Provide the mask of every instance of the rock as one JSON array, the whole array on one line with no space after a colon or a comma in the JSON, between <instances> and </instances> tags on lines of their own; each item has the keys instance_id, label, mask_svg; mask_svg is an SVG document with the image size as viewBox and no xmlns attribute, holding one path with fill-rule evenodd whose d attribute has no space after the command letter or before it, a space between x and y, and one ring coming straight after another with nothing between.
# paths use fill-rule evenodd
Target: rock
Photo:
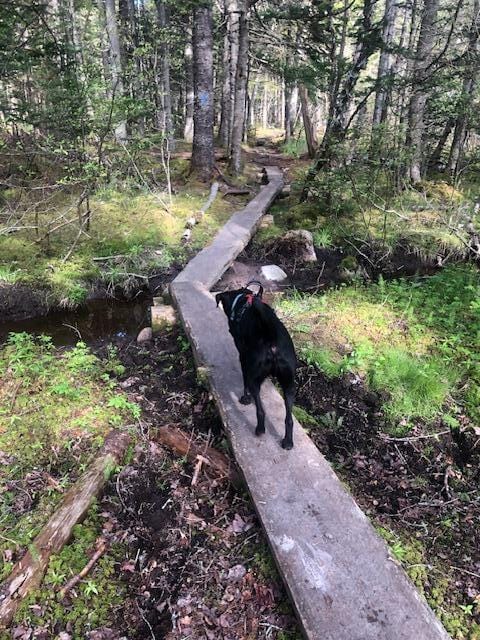
<instances>
[{"instance_id":1,"label":"rock","mask_svg":"<svg viewBox=\"0 0 480 640\"><path fill-rule=\"evenodd\" d=\"M313 262L317 260L312 233L306 230L301 229L299 230L292 230L288 232L282 237L278 239L275 243L278 249L284 254L288 256L293 256L298 260L302 262Z\"/></svg>"},{"instance_id":2,"label":"rock","mask_svg":"<svg viewBox=\"0 0 480 640\"><path fill-rule=\"evenodd\" d=\"M139 333L137 337L137 343L142 344L142 343L146 343L152 340L153 334L152 328L150 327L144 327Z\"/></svg>"},{"instance_id":3,"label":"rock","mask_svg":"<svg viewBox=\"0 0 480 640\"><path fill-rule=\"evenodd\" d=\"M191 236L191 231L190 229L186 229L182 235L182 241L187 242L190 240Z\"/></svg>"},{"instance_id":4,"label":"rock","mask_svg":"<svg viewBox=\"0 0 480 640\"><path fill-rule=\"evenodd\" d=\"M286 273L279 267L275 265L266 265L261 267L261 274L263 278L272 282L278 282L286 280L288 277Z\"/></svg>"},{"instance_id":5,"label":"rock","mask_svg":"<svg viewBox=\"0 0 480 640\"><path fill-rule=\"evenodd\" d=\"M193 228L197 223L197 219L194 217L188 218L185 224L186 228L189 229Z\"/></svg>"},{"instance_id":6,"label":"rock","mask_svg":"<svg viewBox=\"0 0 480 640\"><path fill-rule=\"evenodd\" d=\"M261 218L259 226L260 229L267 228L274 224L274 219L273 215L269 214L266 214Z\"/></svg>"},{"instance_id":7,"label":"rock","mask_svg":"<svg viewBox=\"0 0 480 640\"><path fill-rule=\"evenodd\" d=\"M151 308L152 329L154 333L157 333L175 324L177 320L175 312L172 306L165 304L157 304Z\"/></svg>"},{"instance_id":8,"label":"rock","mask_svg":"<svg viewBox=\"0 0 480 640\"><path fill-rule=\"evenodd\" d=\"M238 564L230 568L228 573L227 578L228 581L237 582L241 580L246 574L246 568L242 565Z\"/></svg>"}]
</instances>

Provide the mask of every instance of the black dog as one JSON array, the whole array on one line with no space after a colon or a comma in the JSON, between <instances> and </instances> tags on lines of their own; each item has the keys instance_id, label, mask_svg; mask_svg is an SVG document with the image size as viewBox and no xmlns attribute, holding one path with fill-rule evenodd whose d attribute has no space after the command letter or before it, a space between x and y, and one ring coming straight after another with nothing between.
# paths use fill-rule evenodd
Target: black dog
<instances>
[{"instance_id":1,"label":"black dog","mask_svg":"<svg viewBox=\"0 0 480 640\"><path fill-rule=\"evenodd\" d=\"M246 287L254 283L250 281L245 288L216 294L217 307L220 301L228 318L229 329L239 353L244 385L244 394L240 399L241 404L249 404L253 397L256 407L257 419L256 436L265 433L265 414L260 397L260 386L268 376L276 377L282 388L286 407L285 434L282 444L283 449L291 449L293 445L292 431L293 427L292 410L295 394L295 384L294 380L297 361L293 344L288 332L271 307L262 301L263 287L259 283L260 289L256 295Z\"/></svg>"}]
</instances>

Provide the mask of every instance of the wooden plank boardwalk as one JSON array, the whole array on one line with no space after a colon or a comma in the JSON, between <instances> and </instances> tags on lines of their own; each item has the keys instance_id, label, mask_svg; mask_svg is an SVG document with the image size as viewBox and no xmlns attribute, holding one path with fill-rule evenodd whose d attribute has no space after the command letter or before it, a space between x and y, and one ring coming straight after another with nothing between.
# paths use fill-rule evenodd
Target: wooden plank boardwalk
<instances>
[{"instance_id":1,"label":"wooden plank boardwalk","mask_svg":"<svg viewBox=\"0 0 480 640\"><path fill-rule=\"evenodd\" d=\"M283 400L271 383L264 383L262 397L267 416L265 437L255 438L255 407L240 405L238 398L242 391L242 382L237 353L229 333L224 313L217 309L209 290L235 258L246 243L283 184L281 174L274 168L266 168L271 181L243 212L237 212L219 233L213 243L194 258L171 285L172 295L193 348L197 365L206 369L210 385L225 426L235 458L243 474L276 561L298 615L306 638L310 640L447 640L449 636L402 570L391 558L386 546L312 441L296 421L294 428L295 448L285 452L280 446L284 421Z\"/></svg>"}]
</instances>

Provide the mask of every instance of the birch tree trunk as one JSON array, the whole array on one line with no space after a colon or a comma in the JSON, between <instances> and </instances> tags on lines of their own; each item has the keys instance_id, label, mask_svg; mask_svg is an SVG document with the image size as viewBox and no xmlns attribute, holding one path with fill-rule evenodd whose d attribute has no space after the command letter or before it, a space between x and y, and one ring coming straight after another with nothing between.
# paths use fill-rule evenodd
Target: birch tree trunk
<instances>
[{"instance_id":1,"label":"birch tree trunk","mask_svg":"<svg viewBox=\"0 0 480 640\"><path fill-rule=\"evenodd\" d=\"M394 41L395 31L395 25L397 10L397 0L386 0L385 11L383 20L382 39L382 50L380 56L377 75L377 83L378 87L376 93L374 110L372 123L376 127L385 121L387 113L388 100L391 90L386 85L391 72L392 60L391 49Z\"/></svg>"},{"instance_id":2,"label":"birch tree trunk","mask_svg":"<svg viewBox=\"0 0 480 640\"><path fill-rule=\"evenodd\" d=\"M230 147L232 130L234 97L236 70L238 55L238 47L239 29L237 0L225 0L225 32L223 44L223 55L222 59L223 67L223 75L221 105L221 115L219 131L219 139L222 146L228 150Z\"/></svg>"},{"instance_id":3,"label":"birch tree trunk","mask_svg":"<svg viewBox=\"0 0 480 640\"><path fill-rule=\"evenodd\" d=\"M236 71L234 99L233 120L231 140L231 148L229 164L230 171L234 174L239 174L241 170L241 145L244 131L246 108L247 78L248 66L248 33L247 0L242 0L241 5L239 2L239 41L237 67Z\"/></svg>"},{"instance_id":4,"label":"birch tree trunk","mask_svg":"<svg viewBox=\"0 0 480 640\"><path fill-rule=\"evenodd\" d=\"M212 175L214 163L213 114L214 103L213 86L213 27L212 8L210 3L202 3L195 6L193 17L193 58L194 80L194 129L191 164L191 171L197 174L201 180L208 181Z\"/></svg>"},{"instance_id":5,"label":"birch tree trunk","mask_svg":"<svg viewBox=\"0 0 480 640\"><path fill-rule=\"evenodd\" d=\"M299 87L299 93L304 127L306 138L308 153L309 157L314 159L317 147L317 141L311 117L307 89L305 85L301 84Z\"/></svg>"},{"instance_id":6,"label":"birch tree trunk","mask_svg":"<svg viewBox=\"0 0 480 640\"><path fill-rule=\"evenodd\" d=\"M424 126L424 115L427 98L425 83L436 31L435 24L438 12L439 0L425 0L423 10L414 66L412 82L412 95L410 100L408 121L407 146L410 151L410 158L408 174L412 183L416 184L421 180L423 168L422 162Z\"/></svg>"},{"instance_id":7,"label":"birch tree trunk","mask_svg":"<svg viewBox=\"0 0 480 640\"><path fill-rule=\"evenodd\" d=\"M106 31L108 39L110 51L110 73L112 85L112 100L119 98L123 98L124 94L123 75L122 77L121 50L119 32L116 13L115 0L105 0L105 5ZM127 139L127 133L126 120L122 119L115 125L115 137L118 143L124 144Z\"/></svg>"},{"instance_id":8,"label":"birch tree trunk","mask_svg":"<svg viewBox=\"0 0 480 640\"><path fill-rule=\"evenodd\" d=\"M194 91L193 68L193 61L192 38L191 30L189 27L187 34L187 41L184 52L185 74L185 112L184 135L184 139L188 142L193 142L193 125L194 103Z\"/></svg>"}]
</instances>

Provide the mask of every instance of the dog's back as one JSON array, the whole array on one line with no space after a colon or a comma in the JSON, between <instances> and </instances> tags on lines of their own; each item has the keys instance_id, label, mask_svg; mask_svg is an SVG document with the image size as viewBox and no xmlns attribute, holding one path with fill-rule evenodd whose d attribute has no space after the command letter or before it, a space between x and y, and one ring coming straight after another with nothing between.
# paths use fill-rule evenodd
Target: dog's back
<instances>
[{"instance_id":1,"label":"dog's back","mask_svg":"<svg viewBox=\"0 0 480 640\"><path fill-rule=\"evenodd\" d=\"M244 393L240 400L241 404L248 404L253 396L257 412L257 423L256 434L260 435L265 432L264 420L265 416L260 397L260 388L264 380L270 376L275 377L281 385L284 396L286 409L286 433L281 445L287 450L293 447L292 429L293 425L292 410L295 392L295 373L297 362L293 343L288 332L271 307L262 301L260 295L254 295L248 288L238 290L221 293L216 296L217 305L221 302L229 324L229 329L239 353L244 383Z\"/></svg>"}]
</instances>

